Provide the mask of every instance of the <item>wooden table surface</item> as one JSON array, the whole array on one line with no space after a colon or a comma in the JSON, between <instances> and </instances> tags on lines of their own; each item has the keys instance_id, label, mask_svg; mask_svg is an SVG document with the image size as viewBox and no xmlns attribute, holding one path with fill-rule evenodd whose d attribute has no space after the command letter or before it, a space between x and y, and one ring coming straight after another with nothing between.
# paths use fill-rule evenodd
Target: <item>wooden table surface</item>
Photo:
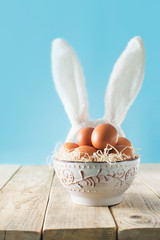
<instances>
[{"instance_id":1,"label":"wooden table surface","mask_svg":"<svg viewBox=\"0 0 160 240\"><path fill-rule=\"evenodd\" d=\"M74 239L81 240L100 240L105 239L114 240L118 239L123 240L156 240L160 239L160 164L141 164L139 173L133 184L124 195L121 204L111 207L86 207L73 204L70 200L69 194L62 188L52 170L47 166L42 165L34 166L0 165L0 240L63 240L70 240Z\"/></svg>"}]
</instances>

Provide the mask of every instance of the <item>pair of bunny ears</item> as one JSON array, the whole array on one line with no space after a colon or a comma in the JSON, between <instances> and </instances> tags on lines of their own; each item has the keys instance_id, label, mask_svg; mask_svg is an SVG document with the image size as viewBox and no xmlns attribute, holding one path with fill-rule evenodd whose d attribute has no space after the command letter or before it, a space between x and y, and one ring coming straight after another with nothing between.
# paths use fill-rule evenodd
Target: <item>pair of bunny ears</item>
<instances>
[{"instance_id":1,"label":"pair of bunny ears","mask_svg":"<svg viewBox=\"0 0 160 240\"><path fill-rule=\"evenodd\" d=\"M52 72L55 85L58 93L64 106L66 112L70 120L72 127L67 137L66 141L74 141L78 131L82 128L87 126L94 127L102 123L110 123L115 126L120 136L125 136L120 126L124 119L130 107L131 106L140 90L144 76L145 60L145 52L142 37L135 37L130 40L126 48L122 53L115 64L109 80L104 99L105 105L104 117L95 121L90 120L88 109L88 101L83 72L81 65L73 49L62 39L55 39L52 44Z\"/></svg>"}]
</instances>

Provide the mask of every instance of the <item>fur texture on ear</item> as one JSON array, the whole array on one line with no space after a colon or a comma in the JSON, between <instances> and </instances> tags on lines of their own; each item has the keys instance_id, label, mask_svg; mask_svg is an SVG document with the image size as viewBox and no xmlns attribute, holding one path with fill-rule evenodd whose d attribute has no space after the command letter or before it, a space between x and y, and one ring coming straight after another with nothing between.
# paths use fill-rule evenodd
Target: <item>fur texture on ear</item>
<instances>
[{"instance_id":1,"label":"fur texture on ear","mask_svg":"<svg viewBox=\"0 0 160 240\"><path fill-rule=\"evenodd\" d=\"M85 80L81 66L81 65L73 49L62 39L55 39L52 44L52 56L51 54L52 62L52 72L55 85L57 91L72 125L76 125L89 119L88 108L88 103L87 94L85 86Z\"/></svg>"},{"instance_id":2,"label":"fur texture on ear","mask_svg":"<svg viewBox=\"0 0 160 240\"><path fill-rule=\"evenodd\" d=\"M120 135L124 135L122 129L121 131L120 125L123 121L129 109L133 103L136 97L140 90L143 81L145 64L145 52L142 37L135 37L131 39L126 48L118 59L114 66L113 70L111 74L105 95L105 108L104 119L109 122L116 126L119 130Z\"/></svg>"}]
</instances>

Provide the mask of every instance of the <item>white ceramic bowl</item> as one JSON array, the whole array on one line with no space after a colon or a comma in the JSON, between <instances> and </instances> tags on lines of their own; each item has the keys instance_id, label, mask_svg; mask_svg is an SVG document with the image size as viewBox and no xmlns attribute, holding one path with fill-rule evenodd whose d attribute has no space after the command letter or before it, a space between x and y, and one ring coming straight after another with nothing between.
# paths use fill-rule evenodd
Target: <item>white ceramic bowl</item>
<instances>
[{"instance_id":1,"label":"white ceramic bowl","mask_svg":"<svg viewBox=\"0 0 160 240\"><path fill-rule=\"evenodd\" d=\"M121 202L122 198L122 194L129 188L133 181L139 168L140 158L137 158L133 160L120 161L112 164L105 162L78 162L58 160L55 161L55 170L58 177L60 181L63 186L71 195L72 202L80 205L93 206L108 206L117 204Z\"/></svg>"}]
</instances>

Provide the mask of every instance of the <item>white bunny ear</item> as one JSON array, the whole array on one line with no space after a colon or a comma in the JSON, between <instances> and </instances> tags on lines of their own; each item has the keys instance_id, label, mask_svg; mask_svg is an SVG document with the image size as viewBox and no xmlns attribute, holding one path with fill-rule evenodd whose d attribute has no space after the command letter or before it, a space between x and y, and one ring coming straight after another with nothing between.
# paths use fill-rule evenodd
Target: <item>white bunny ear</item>
<instances>
[{"instance_id":1,"label":"white bunny ear","mask_svg":"<svg viewBox=\"0 0 160 240\"><path fill-rule=\"evenodd\" d=\"M73 49L62 39L55 39L52 44L52 72L56 88L57 91L61 99L66 111L72 125L76 125L89 119L88 108L88 102L86 90L85 85L85 81L82 69L79 61Z\"/></svg>"},{"instance_id":2,"label":"white bunny ear","mask_svg":"<svg viewBox=\"0 0 160 240\"><path fill-rule=\"evenodd\" d=\"M142 39L141 37L135 37L131 39L126 48L119 58L115 64L109 80L108 86L106 90L105 97L105 112L104 117L107 121L112 123L119 128L119 134L124 135L121 130L120 125L124 119L130 107L134 101L141 87L144 75L145 59L145 52Z\"/></svg>"}]
</instances>

